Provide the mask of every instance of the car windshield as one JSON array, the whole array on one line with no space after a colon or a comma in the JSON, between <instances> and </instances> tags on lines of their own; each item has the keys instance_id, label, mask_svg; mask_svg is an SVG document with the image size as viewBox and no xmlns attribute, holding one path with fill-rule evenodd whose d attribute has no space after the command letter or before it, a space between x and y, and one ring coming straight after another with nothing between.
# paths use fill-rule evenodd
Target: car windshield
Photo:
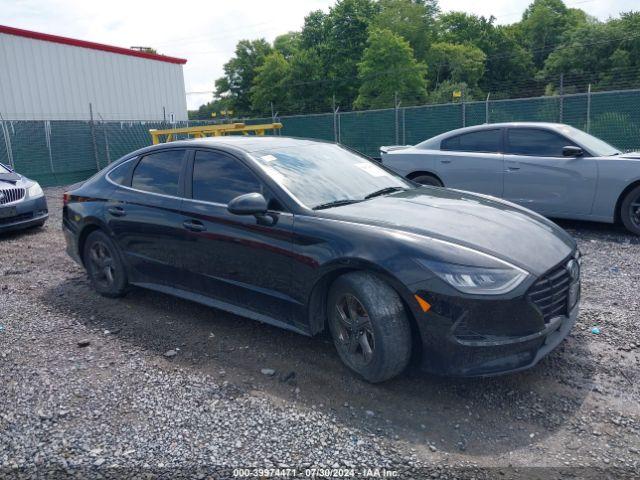
<instances>
[{"instance_id":1,"label":"car windshield","mask_svg":"<svg viewBox=\"0 0 640 480\"><path fill-rule=\"evenodd\" d=\"M560 129L565 135L579 144L595 156L609 156L621 153L619 149L579 129L569 126L564 126Z\"/></svg>"},{"instance_id":2,"label":"car windshield","mask_svg":"<svg viewBox=\"0 0 640 480\"><path fill-rule=\"evenodd\" d=\"M388 171L372 160L334 144L315 143L303 146L284 147L265 150L253 153L256 159L270 176L308 208L320 208L335 203L348 203L364 200L368 195L390 193L396 190L413 188L412 184L401 177Z\"/></svg>"}]
</instances>

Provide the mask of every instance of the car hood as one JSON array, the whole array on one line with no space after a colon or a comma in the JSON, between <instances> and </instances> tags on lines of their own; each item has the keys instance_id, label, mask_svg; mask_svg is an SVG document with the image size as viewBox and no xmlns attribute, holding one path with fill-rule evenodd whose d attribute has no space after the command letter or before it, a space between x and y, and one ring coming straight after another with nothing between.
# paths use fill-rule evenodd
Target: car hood
<instances>
[{"instance_id":1,"label":"car hood","mask_svg":"<svg viewBox=\"0 0 640 480\"><path fill-rule=\"evenodd\" d=\"M442 188L421 187L410 190L373 198L362 202L321 211L321 215L334 219L388 228L446 241L492 255L539 275L554 267L571 253L576 245L572 237L555 224L535 213L516 205L486 196Z\"/></svg>"},{"instance_id":2,"label":"car hood","mask_svg":"<svg viewBox=\"0 0 640 480\"><path fill-rule=\"evenodd\" d=\"M627 152L629 153L624 153L615 157L619 158L636 160L640 160L640 152Z\"/></svg>"}]
</instances>

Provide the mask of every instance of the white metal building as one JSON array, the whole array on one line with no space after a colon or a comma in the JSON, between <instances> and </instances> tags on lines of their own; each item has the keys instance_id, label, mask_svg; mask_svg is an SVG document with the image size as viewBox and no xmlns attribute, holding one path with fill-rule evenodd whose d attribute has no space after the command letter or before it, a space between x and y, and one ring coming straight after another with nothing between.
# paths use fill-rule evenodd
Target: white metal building
<instances>
[{"instance_id":1,"label":"white metal building","mask_svg":"<svg viewBox=\"0 0 640 480\"><path fill-rule=\"evenodd\" d=\"M187 111L183 72L184 59L146 53L134 50L19 29L0 25L0 114L4 120L88 120L90 116L90 103L95 120L116 121L135 120L154 121L187 121Z\"/></svg>"}]
</instances>

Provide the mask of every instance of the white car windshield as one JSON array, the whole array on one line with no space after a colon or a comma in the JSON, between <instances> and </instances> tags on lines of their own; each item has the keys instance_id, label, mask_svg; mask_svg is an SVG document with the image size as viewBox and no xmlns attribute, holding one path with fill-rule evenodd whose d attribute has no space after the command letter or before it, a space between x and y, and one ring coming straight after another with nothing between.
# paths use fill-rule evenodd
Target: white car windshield
<instances>
[{"instance_id":1,"label":"white car windshield","mask_svg":"<svg viewBox=\"0 0 640 480\"><path fill-rule=\"evenodd\" d=\"M621 153L619 149L579 129L569 126L563 126L561 129L562 133L572 140L581 145L594 156L609 156Z\"/></svg>"},{"instance_id":2,"label":"white car windshield","mask_svg":"<svg viewBox=\"0 0 640 480\"><path fill-rule=\"evenodd\" d=\"M413 184L400 176L381 167L378 163L335 144L314 143L302 146L276 148L254 152L255 157L267 174L288 191L304 205L310 208L321 208L333 202L351 202L364 200L367 195L391 192L395 190L414 188Z\"/></svg>"}]
</instances>

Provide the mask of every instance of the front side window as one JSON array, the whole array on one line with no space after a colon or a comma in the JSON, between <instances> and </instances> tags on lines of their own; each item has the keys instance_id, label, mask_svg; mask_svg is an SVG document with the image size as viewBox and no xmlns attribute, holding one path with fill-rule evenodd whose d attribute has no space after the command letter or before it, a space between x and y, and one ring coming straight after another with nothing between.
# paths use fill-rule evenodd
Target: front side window
<instances>
[{"instance_id":1,"label":"front side window","mask_svg":"<svg viewBox=\"0 0 640 480\"><path fill-rule=\"evenodd\" d=\"M501 151L501 129L492 129L490 130L483 130L467 133L444 139L441 144L441 150L453 151L491 153L497 153Z\"/></svg>"},{"instance_id":2,"label":"front side window","mask_svg":"<svg viewBox=\"0 0 640 480\"><path fill-rule=\"evenodd\" d=\"M566 146L574 146L574 144L563 136L551 131L539 129L522 128L520 129L507 129L505 151L510 154L520 155L550 157L563 157L562 149Z\"/></svg>"},{"instance_id":3,"label":"front side window","mask_svg":"<svg viewBox=\"0 0 640 480\"><path fill-rule=\"evenodd\" d=\"M215 152L197 151L195 156L193 168L192 198L196 200L225 204L237 196L248 193L261 192L261 184L252 172L243 164L239 161L226 155Z\"/></svg>"},{"instance_id":4,"label":"front side window","mask_svg":"<svg viewBox=\"0 0 640 480\"><path fill-rule=\"evenodd\" d=\"M253 154L266 173L307 207L312 208L336 201L362 201L366 196L386 188L399 189L415 188L413 184L400 176L384 169L378 163L335 144L313 142L307 145L275 148L258 151Z\"/></svg>"},{"instance_id":5,"label":"front side window","mask_svg":"<svg viewBox=\"0 0 640 480\"><path fill-rule=\"evenodd\" d=\"M132 188L150 192L174 196L178 196L179 179L185 152L184 150L169 150L147 155L140 160L133 173L132 182Z\"/></svg>"}]
</instances>

